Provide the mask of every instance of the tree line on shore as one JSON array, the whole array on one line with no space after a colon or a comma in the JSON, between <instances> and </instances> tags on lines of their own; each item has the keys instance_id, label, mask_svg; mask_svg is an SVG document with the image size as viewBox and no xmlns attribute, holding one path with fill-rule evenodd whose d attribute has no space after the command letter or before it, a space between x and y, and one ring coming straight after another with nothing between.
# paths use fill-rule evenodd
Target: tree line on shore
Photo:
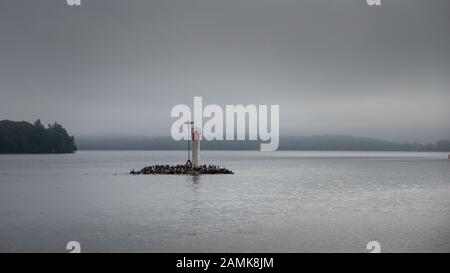
<instances>
[{"instance_id":1,"label":"tree line on shore","mask_svg":"<svg viewBox=\"0 0 450 273\"><path fill-rule=\"evenodd\" d=\"M169 137L116 137L112 136L94 137L78 137L76 146L74 137L69 135L66 130L59 123L49 124L47 128L38 119L34 124L24 121L17 121L1 120L0 125L0 153L74 153L78 148L82 150L186 150L187 141L175 141ZM441 140L434 143L401 143L382 140L378 139L340 135L317 135L313 136L281 136L279 150L304 150L327 151L431 151L450 152L450 140ZM259 150L260 141L201 141L202 150Z\"/></svg>"},{"instance_id":2,"label":"tree line on shore","mask_svg":"<svg viewBox=\"0 0 450 273\"><path fill-rule=\"evenodd\" d=\"M74 153L77 149L74 137L69 135L66 130L59 123L49 124L47 128L46 128L39 119L32 124L25 121L16 121L4 120L0 121L0 153L8 153L12 154L21 153L29 153L33 154L46 153Z\"/></svg>"},{"instance_id":3,"label":"tree line on shore","mask_svg":"<svg viewBox=\"0 0 450 273\"><path fill-rule=\"evenodd\" d=\"M280 141L279 150L343 151L431 151L450 152L450 140L442 140L428 144L412 142L405 142L401 143L371 138L358 137L342 135L315 135L311 136L281 136ZM100 136L98 137L77 137L77 143L80 150L187 150L187 141L175 141L169 137L148 137L126 136ZM201 150L259 150L260 146L260 141L201 141Z\"/></svg>"}]
</instances>

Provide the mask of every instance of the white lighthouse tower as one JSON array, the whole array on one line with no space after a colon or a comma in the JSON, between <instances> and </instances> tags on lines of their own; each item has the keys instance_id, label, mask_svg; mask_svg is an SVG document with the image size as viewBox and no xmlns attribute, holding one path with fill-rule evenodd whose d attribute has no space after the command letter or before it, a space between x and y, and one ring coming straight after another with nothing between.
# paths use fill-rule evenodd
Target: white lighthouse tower
<instances>
[{"instance_id":1,"label":"white lighthouse tower","mask_svg":"<svg viewBox=\"0 0 450 273\"><path fill-rule=\"evenodd\" d=\"M192 131L192 143L193 141L192 148L192 165L195 167L197 167L199 163L200 146L200 142L201 134L200 129L196 128Z\"/></svg>"}]
</instances>

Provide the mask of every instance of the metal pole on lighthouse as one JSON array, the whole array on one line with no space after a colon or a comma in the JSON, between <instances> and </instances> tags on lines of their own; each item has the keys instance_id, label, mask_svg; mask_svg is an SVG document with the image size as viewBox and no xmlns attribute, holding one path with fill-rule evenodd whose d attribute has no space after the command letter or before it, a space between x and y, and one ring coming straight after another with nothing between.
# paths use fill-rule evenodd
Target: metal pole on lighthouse
<instances>
[{"instance_id":1,"label":"metal pole on lighthouse","mask_svg":"<svg viewBox=\"0 0 450 273\"><path fill-rule=\"evenodd\" d=\"M194 129L194 122L192 121L188 121L183 123L187 125L188 126L192 126L190 127L191 131L188 141L188 145L187 149L188 153L188 162L189 162L191 158L190 155L190 142L193 137Z\"/></svg>"}]
</instances>

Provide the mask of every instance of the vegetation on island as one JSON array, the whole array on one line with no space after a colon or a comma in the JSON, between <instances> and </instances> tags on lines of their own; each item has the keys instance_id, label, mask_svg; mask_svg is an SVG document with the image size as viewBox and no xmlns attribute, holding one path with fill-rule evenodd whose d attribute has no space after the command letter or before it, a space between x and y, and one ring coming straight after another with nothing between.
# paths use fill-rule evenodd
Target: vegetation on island
<instances>
[{"instance_id":1,"label":"vegetation on island","mask_svg":"<svg viewBox=\"0 0 450 273\"><path fill-rule=\"evenodd\" d=\"M0 121L0 153L17 154L29 153L33 154L46 153L74 153L77 149L74 137L69 135L66 130L59 123L49 124L47 128L46 128L39 119L34 124L24 121L16 121L4 120Z\"/></svg>"}]
</instances>

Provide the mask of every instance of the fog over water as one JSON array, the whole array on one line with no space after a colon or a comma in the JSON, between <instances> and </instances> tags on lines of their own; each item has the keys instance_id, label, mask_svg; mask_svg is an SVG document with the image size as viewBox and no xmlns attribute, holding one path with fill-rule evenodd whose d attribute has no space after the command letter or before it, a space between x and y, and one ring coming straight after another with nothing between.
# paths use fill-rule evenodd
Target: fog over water
<instances>
[{"instance_id":1,"label":"fog over water","mask_svg":"<svg viewBox=\"0 0 450 273\"><path fill-rule=\"evenodd\" d=\"M428 142L450 137L450 29L450 2L446 0L407 0L383 1L382 7L370 7L362 0L309 0L305 1L283 0L172 0L158 1L84 0L81 7L68 7L64 1L43 1L8 0L0 2L0 119L59 121L75 136L121 135L169 136L172 121L170 109L178 103L193 105L193 96L203 96L204 104L280 104L280 133L285 135L340 134L375 137L391 140Z\"/></svg>"}]
</instances>

